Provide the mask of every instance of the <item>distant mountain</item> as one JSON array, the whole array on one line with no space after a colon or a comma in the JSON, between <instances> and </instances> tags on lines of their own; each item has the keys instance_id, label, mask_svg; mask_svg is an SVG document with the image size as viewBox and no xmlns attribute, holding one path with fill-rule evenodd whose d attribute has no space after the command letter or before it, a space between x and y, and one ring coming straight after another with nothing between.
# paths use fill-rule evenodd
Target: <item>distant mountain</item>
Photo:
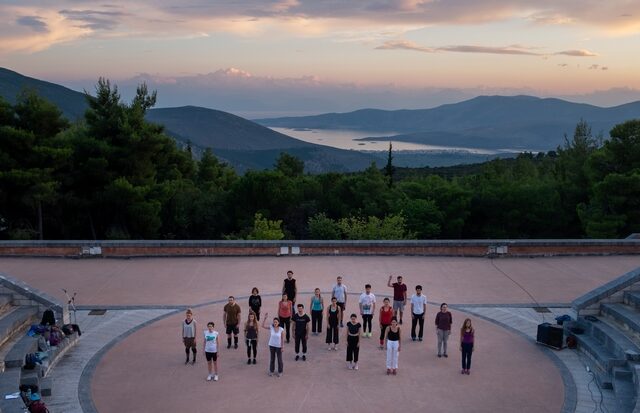
<instances>
[{"instance_id":1,"label":"distant mountain","mask_svg":"<svg viewBox=\"0 0 640 413\"><path fill-rule=\"evenodd\" d=\"M288 152L301 158L305 163L306 170L310 172L343 171L351 171L364 169L377 158L373 155L313 144L295 139L240 117L225 112L193 106L175 108L151 109L146 115L149 121L163 125L167 134L173 137L182 147L189 141L199 154L206 148L212 148L215 154L232 165L240 172L250 169L259 169L272 168L280 152ZM85 94L52 83L30 78L9 70L0 68L0 96L14 104L17 96L24 88L30 88L46 99L57 105L68 119L75 120L81 118L87 107Z\"/></svg>"},{"instance_id":2,"label":"distant mountain","mask_svg":"<svg viewBox=\"0 0 640 413\"><path fill-rule=\"evenodd\" d=\"M371 131L395 131L394 140L425 144L485 148L516 148L540 150L554 149L563 142L565 133L571 136L578 121L583 118L591 125L594 133L603 132L606 138L609 131L615 124L631 119L640 117L640 101L609 108L602 108L592 105L573 103L558 99L545 99L528 96L481 96L460 103L444 105L433 109L388 111L372 109L365 109L347 113L333 113L314 116L266 119L256 120L260 124L272 127L324 129L345 129ZM379 136L370 140L380 140Z\"/></svg>"}]
</instances>

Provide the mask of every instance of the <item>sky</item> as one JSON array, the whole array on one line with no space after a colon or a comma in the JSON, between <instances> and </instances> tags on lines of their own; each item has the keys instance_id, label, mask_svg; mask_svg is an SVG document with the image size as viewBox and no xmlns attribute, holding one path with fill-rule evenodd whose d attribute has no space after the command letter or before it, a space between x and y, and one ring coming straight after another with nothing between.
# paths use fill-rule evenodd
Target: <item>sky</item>
<instances>
[{"instance_id":1,"label":"sky","mask_svg":"<svg viewBox=\"0 0 640 413\"><path fill-rule=\"evenodd\" d=\"M501 94L505 95L526 94L610 106L640 99L640 0L281 0L132 0L124 2L69 0L0 0L0 66L32 77L62 84L76 90L92 90L99 77L106 77L119 86L124 98L130 97L137 84L144 82L157 91L159 107L189 105L205 106L253 117L347 111L365 107L389 109L432 107L481 95Z\"/></svg>"}]
</instances>

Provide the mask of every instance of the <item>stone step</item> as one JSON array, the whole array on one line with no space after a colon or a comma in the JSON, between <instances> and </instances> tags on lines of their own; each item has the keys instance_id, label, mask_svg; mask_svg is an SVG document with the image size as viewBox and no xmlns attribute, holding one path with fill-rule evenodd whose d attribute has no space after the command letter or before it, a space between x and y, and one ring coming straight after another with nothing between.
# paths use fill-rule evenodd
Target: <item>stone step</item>
<instances>
[{"instance_id":1,"label":"stone step","mask_svg":"<svg viewBox=\"0 0 640 413\"><path fill-rule=\"evenodd\" d=\"M33 353L38 351L38 337L31 337L25 334L11 347L11 348L4 358L5 368L21 367L24 363L25 355L29 353Z\"/></svg>"},{"instance_id":2,"label":"stone step","mask_svg":"<svg viewBox=\"0 0 640 413\"><path fill-rule=\"evenodd\" d=\"M625 358L630 354L638 354L640 357L640 347L635 343L633 339L629 336L614 323L610 321L605 317L599 317L598 321L594 322L585 320L582 322L591 324L590 333L618 358Z\"/></svg>"},{"instance_id":3,"label":"stone step","mask_svg":"<svg viewBox=\"0 0 640 413\"><path fill-rule=\"evenodd\" d=\"M624 380L614 379L612 383L613 389L616 399L618 406L618 410L615 411L622 413L628 412L632 412L634 408L636 403L635 398L635 387L632 381Z\"/></svg>"},{"instance_id":4,"label":"stone step","mask_svg":"<svg viewBox=\"0 0 640 413\"><path fill-rule=\"evenodd\" d=\"M630 306L640 309L640 291L625 291L623 297L624 303Z\"/></svg>"},{"instance_id":5,"label":"stone step","mask_svg":"<svg viewBox=\"0 0 640 413\"><path fill-rule=\"evenodd\" d=\"M12 296L7 294L0 294L0 313L4 312L11 305L12 301Z\"/></svg>"},{"instance_id":6,"label":"stone step","mask_svg":"<svg viewBox=\"0 0 640 413\"><path fill-rule=\"evenodd\" d=\"M610 375L614 367L624 367L626 363L625 358L616 356L597 339L590 335L581 334L583 335L576 335L578 349L589 356L595 363L595 365L591 367L594 372L602 371L607 375Z\"/></svg>"},{"instance_id":7,"label":"stone step","mask_svg":"<svg viewBox=\"0 0 640 413\"><path fill-rule=\"evenodd\" d=\"M38 307L34 306L21 306L13 308L13 310L5 314L0 320L0 346L11 338L16 331L27 325L32 324L35 320L38 313Z\"/></svg>"},{"instance_id":8,"label":"stone step","mask_svg":"<svg viewBox=\"0 0 640 413\"><path fill-rule=\"evenodd\" d=\"M627 329L629 334L636 338L640 338L640 312L631 306L619 303L605 303L600 306L601 314L605 315L613 320L620 325Z\"/></svg>"},{"instance_id":9,"label":"stone step","mask_svg":"<svg viewBox=\"0 0 640 413\"><path fill-rule=\"evenodd\" d=\"M631 370L627 368L623 367L618 367L614 368L612 373L614 379L619 380L633 382L633 374Z\"/></svg>"},{"instance_id":10,"label":"stone step","mask_svg":"<svg viewBox=\"0 0 640 413\"><path fill-rule=\"evenodd\" d=\"M3 413L24 413L25 409L24 403L21 398L5 400L4 395L14 393L19 391L20 377L21 372L19 368L6 369L0 376L0 402L0 411Z\"/></svg>"}]
</instances>

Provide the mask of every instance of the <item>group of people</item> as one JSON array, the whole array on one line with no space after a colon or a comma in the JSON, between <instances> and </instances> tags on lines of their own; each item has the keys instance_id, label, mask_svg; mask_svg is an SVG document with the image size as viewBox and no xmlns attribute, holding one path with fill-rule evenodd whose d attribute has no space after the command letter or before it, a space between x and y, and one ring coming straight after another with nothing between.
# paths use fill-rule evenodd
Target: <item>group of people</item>
<instances>
[{"instance_id":1,"label":"group of people","mask_svg":"<svg viewBox=\"0 0 640 413\"><path fill-rule=\"evenodd\" d=\"M269 313L265 313L260 325L262 301L258 288L254 287L248 300L249 312L243 326L247 355L247 365L256 364L259 328L269 330L268 346L270 351L269 376L283 374L283 349L293 336L296 361L307 361L307 345L310 329L313 336L322 334L323 320L326 314L326 343L329 351L338 351L340 329L345 327L344 314L347 304L347 288L341 276L337 277L336 284L332 286L330 304L326 306L319 287L315 289L309 303L310 317L306 312L304 304L297 302L298 292L296 281L293 277L293 271L289 270L282 286L282 299L278 302L277 315L267 324ZM377 313L380 328L379 348L386 351L386 375L396 375L402 338L401 329L406 304L410 302L411 320L411 341L423 341L424 325L427 300L420 285L416 285L414 294L407 300L407 287L402 276L398 276L394 284L390 275L386 286L393 288L393 303L386 296ZM359 295L358 305L362 324L358 320L358 314L352 313L348 318L345 331L347 369L358 370L360 338L372 337L372 321L376 311L376 298L370 284L366 284L364 292ZM208 371L207 381L218 381L217 353L220 347L220 338L213 321L209 321L204 332L204 348ZM227 339L227 349L238 347L241 307L231 295L223 310L223 322ZM437 338L437 356L448 358L447 345L453 323L453 318L446 303L442 303L435 319ZM466 318L460 330L460 349L462 356L461 374L470 374L471 358L474 349L475 333L471 320ZM197 329L192 310L188 309L182 325L182 337L188 365L192 354L191 364L195 364L197 351L196 344Z\"/></svg>"}]
</instances>

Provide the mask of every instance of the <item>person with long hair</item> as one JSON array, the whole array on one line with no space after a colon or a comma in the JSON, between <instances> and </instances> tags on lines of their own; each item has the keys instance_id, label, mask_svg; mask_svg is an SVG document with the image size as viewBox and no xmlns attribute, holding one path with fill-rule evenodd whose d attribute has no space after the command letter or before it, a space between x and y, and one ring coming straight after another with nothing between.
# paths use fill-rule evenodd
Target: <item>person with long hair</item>
<instances>
[{"instance_id":1,"label":"person with long hair","mask_svg":"<svg viewBox=\"0 0 640 413\"><path fill-rule=\"evenodd\" d=\"M448 357L447 350L447 344L449 336L451 332L452 321L452 314L448 310L448 306L446 303L442 303L440 307L440 311L436 314L435 322L437 333L437 341L438 357L444 356L445 358Z\"/></svg>"},{"instance_id":2,"label":"person with long hair","mask_svg":"<svg viewBox=\"0 0 640 413\"><path fill-rule=\"evenodd\" d=\"M386 330L385 339L387 351L386 358L387 375L391 374L396 375L398 367L398 357L401 350L401 330L398 324L397 317L392 317L391 324Z\"/></svg>"},{"instance_id":3,"label":"person with long hair","mask_svg":"<svg viewBox=\"0 0 640 413\"><path fill-rule=\"evenodd\" d=\"M464 321L460 331L460 348L462 355L462 367L461 374L470 375L471 357L474 350L475 338L475 330L470 319L468 318L464 320Z\"/></svg>"},{"instance_id":4,"label":"person with long hair","mask_svg":"<svg viewBox=\"0 0 640 413\"><path fill-rule=\"evenodd\" d=\"M392 318L394 317L394 311L390 303L390 299L385 297L383 301L383 305L380 309L379 316L379 322L381 330L379 340L379 347L382 351L384 348L384 342L386 329L390 326Z\"/></svg>"},{"instance_id":5,"label":"person with long hair","mask_svg":"<svg viewBox=\"0 0 640 413\"><path fill-rule=\"evenodd\" d=\"M219 333L213 329L215 325L213 321L207 322L207 330L204 331L204 348L208 371L207 381L218 381L218 374L217 357L219 345Z\"/></svg>"},{"instance_id":6,"label":"person with long hair","mask_svg":"<svg viewBox=\"0 0 640 413\"><path fill-rule=\"evenodd\" d=\"M266 326L266 321L269 317L267 312L262 322L262 328L270 330L269 346L270 352L269 376L273 376L275 368L275 361L277 356L278 364L278 370L277 377L280 377L283 373L283 364L282 353L284 349L284 329L280 325L278 317L273 318L271 326Z\"/></svg>"},{"instance_id":7,"label":"person with long hair","mask_svg":"<svg viewBox=\"0 0 640 413\"><path fill-rule=\"evenodd\" d=\"M253 311L255 314L257 322L258 321L260 320L260 311L262 303L261 296L259 295L259 291L257 287L253 287L250 295L248 301L250 311Z\"/></svg>"},{"instance_id":8,"label":"person with long hair","mask_svg":"<svg viewBox=\"0 0 640 413\"><path fill-rule=\"evenodd\" d=\"M185 350L186 355L186 359L185 364L189 364L189 356L191 350L193 357L192 364L195 364L197 351L196 344L196 322L193 316L193 312L191 308L186 310L185 319L182 324L182 340Z\"/></svg>"},{"instance_id":9,"label":"person with long hair","mask_svg":"<svg viewBox=\"0 0 640 413\"><path fill-rule=\"evenodd\" d=\"M322 333L322 326L324 305L324 301L319 288L315 288L313 297L311 297L310 306L311 312L311 316L312 334L317 335Z\"/></svg>"},{"instance_id":10,"label":"person with long hair","mask_svg":"<svg viewBox=\"0 0 640 413\"><path fill-rule=\"evenodd\" d=\"M288 294L284 293L281 300L278 304L278 312L279 322L281 326L285 329L286 333L286 342L289 343L290 339L290 326L291 318L293 314L293 304L288 298Z\"/></svg>"},{"instance_id":11,"label":"person with long hair","mask_svg":"<svg viewBox=\"0 0 640 413\"><path fill-rule=\"evenodd\" d=\"M357 318L356 314L351 314L350 319L346 325L346 335L347 349L346 360L348 369L358 370L359 347L360 343L360 336L361 324L357 322Z\"/></svg>"},{"instance_id":12,"label":"person with long hair","mask_svg":"<svg viewBox=\"0 0 640 413\"><path fill-rule=\"evenodd\" d=\"M247 358L248 356L247 364L256 364L257 347L258 339L258 329L257 316L254 312L250 310L247 321L245 323L244 328L245 340L247 348ZM251 354L253 354L253 358L251 358Z\"/></svg>"},{"instance_id":13,"label":"person with long hair","mask_svg":"<svg viewBox=\"0 0 640 413\"><path fill-rule=\"evenodd\" d=\"M331 297L331 304L327 308L327 327L326 342L328 346L328 350L337 350L337 345L339 342L339 336L338 332L339 320L341 319L341 315L342 311L340 306L338 305L336 297Z\"/></svg>"}]
</instances>

